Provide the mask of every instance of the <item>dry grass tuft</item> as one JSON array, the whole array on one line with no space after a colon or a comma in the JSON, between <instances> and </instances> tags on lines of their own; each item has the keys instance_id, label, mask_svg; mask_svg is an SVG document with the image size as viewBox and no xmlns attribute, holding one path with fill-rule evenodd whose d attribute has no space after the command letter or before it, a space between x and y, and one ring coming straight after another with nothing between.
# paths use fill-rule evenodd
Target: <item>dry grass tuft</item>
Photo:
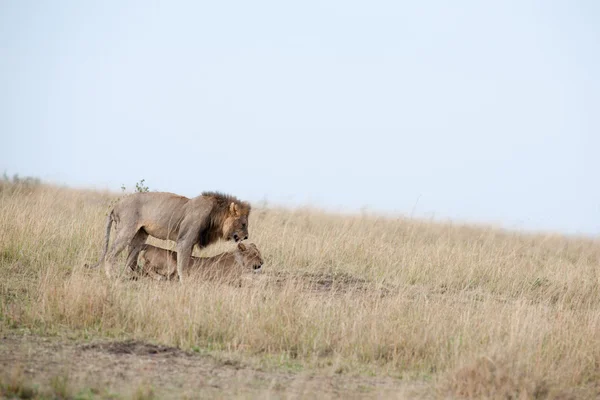
<instances>
[{"instance_id":1,"label":"dry grass tuft","mask_svg":"<svg viewBox=\"0 0 600 400\"><path fill-rule=\"evenodd\" d=\"M534 377L520 370L519 366L507 361L494 360L488 357L480 357L473 362L460 368L449 377L445 385L446 393L454 397L470 399L546 399L549 395L548 387L544 379L540 377Z\"/></svg>"},{"instance_id":2,"label":"dry grass tuft","mask_svg":"<svg viewBox=\"0 0 600 400\"><path fill-rule=\"evenodd\" d=\"M181 284L152 281L148 279L108 281L102 272L82 268L99 257L106 214L112 195L39 185L25 190L4 185L0 187L0 318L3 327L26 327L47 332L69 329L86 334L148 340L172 346L229 351L339 372L371 372L429 380L445 395L472 398L543 398L578 388L580 397L592 396L600 379L600 246L597 240L549 235L531 235L492 229L370 216L338 216L311 210L254 209L251 216L250 234L265 258L264 273L240 287L199 281ZM202 253L210 256L233 246L223 242ZM163 247L171 244L152 240Z\"/></svg>"},{"instance_id":3,"label":"dry grass tuft","mask_svg":"<svg viewBox=\"0 0 600 400\"><path fill-rule=\"evenodd\" d=\"M9 375L0 376L0 397L5 398L30 399L35 398L38 394L38 388L28 383L23 371L24 370L14 367L13 368Z\"/></svg>"}]
</instances>

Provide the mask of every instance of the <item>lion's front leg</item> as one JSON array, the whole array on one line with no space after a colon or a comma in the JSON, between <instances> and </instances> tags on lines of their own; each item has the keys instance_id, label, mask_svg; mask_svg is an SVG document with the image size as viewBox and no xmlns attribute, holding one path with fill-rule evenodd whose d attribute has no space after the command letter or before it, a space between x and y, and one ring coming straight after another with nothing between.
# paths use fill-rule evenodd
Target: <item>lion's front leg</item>
<instances>
[{"instance_id":1,"label":"lion's front leg","mask_svg":"<svg viewBox=\"0 0 600 400\"><path fill-rule=\"evenodd\" d=\"M177 243L177 275L178 273L180 283L184 282L186 270L189 264L189 261L191 257L194 241L185 239Z\"/></svg>"},{"instance_id":2,"label":"lion's front leg","mask_svg":"<svg viewBox=\"0 0 600 400\"><path fill-rule=\"evenodd\" d=\"M205 215L199 214L201 215L196 214L183 220L180 227L177 242L177 272L179 277L180 283L184 282L186 270L190 264L193 247L195 244L199 242L200 234L206 226L208 219L209 210L206 210Z\"/></svg>"}]
</instances>

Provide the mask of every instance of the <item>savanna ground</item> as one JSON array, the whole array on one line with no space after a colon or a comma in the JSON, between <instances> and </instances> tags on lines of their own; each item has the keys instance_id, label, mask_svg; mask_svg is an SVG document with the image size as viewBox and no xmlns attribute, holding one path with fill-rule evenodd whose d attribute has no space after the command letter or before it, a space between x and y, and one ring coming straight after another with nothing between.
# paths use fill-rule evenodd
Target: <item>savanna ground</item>
<instances>
[{"instance_id":1,"label":"savanna ground","mask_svg":"<svg viewBox=\"0 0 600 400\"><path fill-rule=\"evenodd\" d=\"M242 287L198 281L184 283L121 279L109 282L102 270L87 270L82 265L96 261L100 253L106 213L117 195L48 186L34 182L14 183L4 181L0 186L0 394L6 397L103 398L263 397L274 398L501 398L505 399L600 398L600 240L544 234L532 235L489 228L427 222L403 218L333 215L310 209L288 210L255 206L250 219L250 241L257 244L265 259L264 274L247 279ZM222 243L197 254L210 255L231 248L232 244ZM152 241L167 247L168 242Z\"/></svg>"}]
</instances>

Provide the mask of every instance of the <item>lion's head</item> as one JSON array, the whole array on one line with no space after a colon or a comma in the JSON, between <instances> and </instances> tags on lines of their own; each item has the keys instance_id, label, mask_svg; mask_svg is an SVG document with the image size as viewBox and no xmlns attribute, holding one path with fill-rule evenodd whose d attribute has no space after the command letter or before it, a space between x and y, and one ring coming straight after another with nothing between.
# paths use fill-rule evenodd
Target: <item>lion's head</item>
<instances>
[{"instance_id":1,"label":"lion's head","mask_svg":"<svg viewBox=\"0 0 600 400\"><path fill-rule=\"evenodd\" d=\"M227 211L227 215L224 220L223 225L222 237L226 240L233 240L237 242L248 239L248 220L250 211L250 207L248 204L244 203L231 202Z\"/></svg>"},{"instance_id":2,"label":"lion's head","mask_svg":"<svg viewBox=\"0 0 600 400\"><path fill-rule=\"evenodd\" d=\"M242 243L238 243L238 247L235 254L238 261L245 269L249 269L254 272L260 272L263 264L263 259L260 252L255 244L253 243L246 244Z\"/></svg>"}]
</instances>

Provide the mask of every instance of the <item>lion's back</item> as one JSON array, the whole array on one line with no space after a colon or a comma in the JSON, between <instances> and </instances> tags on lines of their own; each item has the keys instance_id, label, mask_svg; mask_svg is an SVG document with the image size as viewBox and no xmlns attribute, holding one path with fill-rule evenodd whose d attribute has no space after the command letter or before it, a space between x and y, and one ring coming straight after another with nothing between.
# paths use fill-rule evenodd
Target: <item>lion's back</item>
<instances>
[{"instance_id":1,"label":"lion's back","mask_svg":"<svg viewBox=\"0 0 600 400\"><path fill-rule=\"evenodd\" d=\"M152 236L162 239L176 239L176 233L181 222L186 212L186 207L190 199L176 194L165 192L149 192L145 193L134 193L120 200L113 209L113 213L117 222L128 225L135 225L136 229L143 228Z\"/></svg>"},{"instance_id":2,"label":"lion's back","mask_svg":"<svg viewBox=\"0 0 600 400\"><path fill-rule=\"evenodd\" d=\"M189 202L189 198L172 193L166 192L145 192L143 193L134 193L127 196L118 201L114 208L114 213L121 215L133 213L142 216L157 214L163 214L167 211L176 211L184 209L186 204Z\"/></svg>"}]
</instances>

